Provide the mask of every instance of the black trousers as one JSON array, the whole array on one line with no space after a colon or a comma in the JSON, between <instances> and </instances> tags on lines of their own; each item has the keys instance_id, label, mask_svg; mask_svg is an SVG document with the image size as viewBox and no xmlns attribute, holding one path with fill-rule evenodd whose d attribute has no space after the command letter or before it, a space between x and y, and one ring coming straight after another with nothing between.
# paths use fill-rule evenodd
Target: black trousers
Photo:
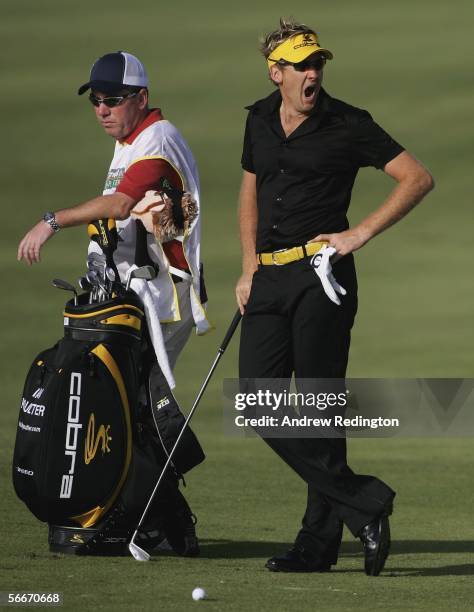
<instances>
[{"instance_id":1,"label":"black trousers","mask_svg":"<svg viewBox=\"0 0 474 612\"><path fill-rule=\"evenodd\" d=\"M291 378L292 373L297 378L344 378L346 373L351 331L357 309L357 280L352 256L346 256L334 265L333 270L336 279L348 292L339 306L330 301L312 267L308 258L282 266L260 266L254 276L250 296L242 322L239 362L239 378ZM307 483L308 490L307 505L296 543L331 563L336 563L344 522L354 535L389 506L395 494L393 490L380 480L370 475L357 475L347 466L345 438L264 438L265 442Z\"/></svg>"}]
</instances>

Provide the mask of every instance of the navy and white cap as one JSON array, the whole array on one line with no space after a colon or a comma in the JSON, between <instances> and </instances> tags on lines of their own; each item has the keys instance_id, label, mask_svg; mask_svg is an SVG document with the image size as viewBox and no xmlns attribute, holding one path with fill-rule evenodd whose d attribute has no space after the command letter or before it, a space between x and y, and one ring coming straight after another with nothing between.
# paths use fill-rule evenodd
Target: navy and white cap
<instances>
[{"instance_id":1,"label":"navy and white cap","mask_svg":"<svg viewBox=\"0 0 474 612\"><path fill-rule=\"evenodd\" d=\"M90 80L78 89L78 95L82 95L90 88L106 93L114 93L127 86L140 87L148 87L148 78L144 66L134 55L121 51L107 54L101 57L93 64L90 75Z\"/></svg>"}]
</instances>

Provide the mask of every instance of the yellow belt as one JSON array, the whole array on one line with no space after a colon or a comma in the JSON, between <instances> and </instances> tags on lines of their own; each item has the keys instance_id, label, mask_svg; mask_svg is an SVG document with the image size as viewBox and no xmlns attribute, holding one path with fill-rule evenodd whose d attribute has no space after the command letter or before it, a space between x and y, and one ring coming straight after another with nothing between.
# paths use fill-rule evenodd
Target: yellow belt
<instances>
[{"instance_id":1,"label":"yellow belt","mask_svg":"<svg viewBox=\"0 0 474 612\"><path fill-rule=\"evenodd\" d=\"M319 251L329 243L326 242L312 242L302 246L297 246L292 248L275 251L271 253L261 253L257 255L259 263L263 265L284 265L304 258L304 257L313 255Z\"/></svg>"}]
</instances>

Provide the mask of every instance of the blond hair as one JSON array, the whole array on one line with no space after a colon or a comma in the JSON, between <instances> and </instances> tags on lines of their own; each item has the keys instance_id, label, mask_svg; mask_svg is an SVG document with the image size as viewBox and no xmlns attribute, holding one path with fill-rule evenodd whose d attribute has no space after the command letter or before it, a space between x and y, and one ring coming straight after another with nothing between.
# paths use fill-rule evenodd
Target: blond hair
<instances>
[{"instance_id":1,"label":"blond hair","mask_svg":"<svg viewBox=\"0 0 474 612\"><path fill-rule=\"evenodd\" d=\"M286 40L298 34L316 34L316 32L304 24L298 23L291 17L287 19L280 18L280 28L260 38L260 50L263 55L267 59L278 46Z\"/></svg>"}]
</instances>

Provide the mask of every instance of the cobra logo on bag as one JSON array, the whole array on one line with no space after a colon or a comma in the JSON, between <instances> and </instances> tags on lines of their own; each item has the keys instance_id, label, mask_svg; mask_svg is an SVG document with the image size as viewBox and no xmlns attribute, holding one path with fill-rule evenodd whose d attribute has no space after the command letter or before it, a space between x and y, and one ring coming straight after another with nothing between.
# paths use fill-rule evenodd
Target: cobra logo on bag
<instances>
[{"instance_id":1,"label":"cobra logo on bag","mask_svg":"<svg viewBox=\"0 0 474 612\"><path fill-rule=\"evenodd\" d=\"M68 472L62 475L60 494L59 498L70 498L71 496L75 469L79 432L83 425L79 423L80 413L81 391L81 381L82 377L81 373L76 372L72 372L70 380L70 391L68 405L68 419L66 432L65 449L64 453L66 457L70 462L70 466Z\"/></svg>"}]
</instances>

